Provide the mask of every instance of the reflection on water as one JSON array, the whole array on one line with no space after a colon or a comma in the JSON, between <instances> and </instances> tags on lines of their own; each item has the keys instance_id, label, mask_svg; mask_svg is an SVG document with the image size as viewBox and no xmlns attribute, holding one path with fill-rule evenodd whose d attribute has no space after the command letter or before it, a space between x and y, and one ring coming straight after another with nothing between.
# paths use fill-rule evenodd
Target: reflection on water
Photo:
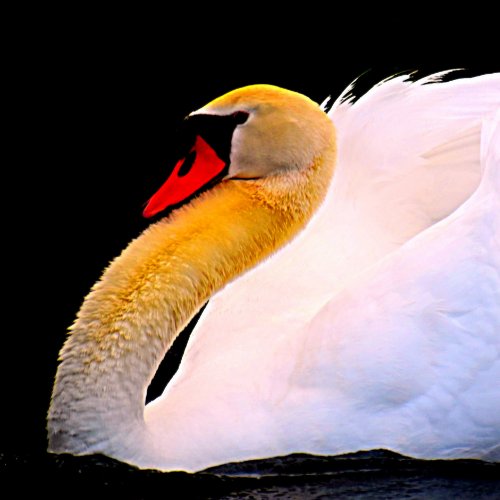
<instances>
[{"instance_id":1,"label":"reflection on water","mask_svg":"<svg viewBox=\"0 0 500 500\"><path fill-rule=\"evenodd\" d=\"M105 457L95 456L88 457L0 454L0 467L3 491L8 491L6 482L16 489L13 498L23 498L22 493L37 494L50 493L51 498L69 498L88 494L92 499L103 498L207 498L308 499L347 498L385 499L408 498L442 499L454 497L458 499L500 499L500 465L471 460L443 461L427 461L415 460L382 450L326 458L300 454L279 458L224 465L196 474L141 471Z\"/></svg>"}]
</instances>

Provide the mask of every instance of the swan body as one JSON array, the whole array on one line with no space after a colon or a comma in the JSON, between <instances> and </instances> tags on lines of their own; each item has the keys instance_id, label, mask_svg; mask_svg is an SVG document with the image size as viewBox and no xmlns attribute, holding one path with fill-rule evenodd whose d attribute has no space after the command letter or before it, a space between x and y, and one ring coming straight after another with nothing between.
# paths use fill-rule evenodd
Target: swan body
<instances>
[{"instance_id":1,"label":"swan body","mask_svg":"<svg viewBox=\"0 0 500 500\"><path fill-rule=\"evenodd\" d=\"M500 461L500 171L500 75L434 83L435 77L410 84L404 76L381 83L355 103L341 96L330 112L331 123L320 109L299 95L267 86L250 87L225 95L193 114L227 117L243 110L250 118L233 130L229 168L221 182L148 229L111 264L84 303L61 354L48 421L50 451L80 454L100 452L141 467L194 471L227 462L305 452L329 455L381 447L419 458L477 458ZM211 300L191 336L179 369L160 398L144 407L145 390L172 339L210 296ZM161 194L150 201L151 211L160 210L165 200Z\"/></svg>"}]
</instances>

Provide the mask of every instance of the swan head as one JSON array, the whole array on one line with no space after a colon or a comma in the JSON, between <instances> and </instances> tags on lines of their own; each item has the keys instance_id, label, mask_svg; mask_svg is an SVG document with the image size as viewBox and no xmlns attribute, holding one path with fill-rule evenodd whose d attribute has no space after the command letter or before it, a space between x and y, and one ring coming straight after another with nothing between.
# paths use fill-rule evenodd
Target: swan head
<instances>
[{"instance_id":1,"label":"swan head","mask_svg":"<svg viewBox=\"0 0 500 500\"><path fill-rule=\"evenodd\" d=\"M160 189L150 200L143 213L147 218L172 206L183 202L207 187L220 182L254 179L262 179L306 171L319 159L328 154L333 155L335 148L335 136L332 122L316 103L301 94L270 85L252 85L232 91L218 98L186 117L180 136L179 160L170 176Z\"/></svg>"}]
</instances>

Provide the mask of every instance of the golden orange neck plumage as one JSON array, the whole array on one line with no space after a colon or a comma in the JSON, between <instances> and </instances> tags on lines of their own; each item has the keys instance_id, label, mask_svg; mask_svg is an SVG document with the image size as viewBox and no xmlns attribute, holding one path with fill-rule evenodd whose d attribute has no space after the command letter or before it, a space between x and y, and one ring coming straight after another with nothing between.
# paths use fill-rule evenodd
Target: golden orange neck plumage
<instances>
[{"instance_id":1,"label":"golden orange neck plumage","mask_svg":"<svg viewBox=\"0 0 500 500\"><path fill-rule=\"evenodd\" d=\"M144 427L143 413L146 390L160 362L177 335L210 296L239 274L252 267L288 241L303 228L326 194L333 168L335 151L333 146L308 169L255 180L230 180L220 184L149 228L138 238L110 265L84 302L63 349L49 413L49 450L88 453L101 452L126 460L136 452L132 449L127 453L123 444L129 437L131 442L137 442L137 432Z\"/></svg>"}]
</instances>

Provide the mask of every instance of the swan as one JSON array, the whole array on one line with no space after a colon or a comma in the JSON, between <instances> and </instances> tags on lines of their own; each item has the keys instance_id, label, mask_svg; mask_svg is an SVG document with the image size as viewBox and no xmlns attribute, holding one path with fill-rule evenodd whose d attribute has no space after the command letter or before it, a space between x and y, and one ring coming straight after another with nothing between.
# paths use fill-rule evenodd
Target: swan
<instances>
[{"instance_id":1,"label":"swan","mask_svg":"<svg viewBox=\"0 0 500 500\"><path fill-rule=\"evenodd\" d=\"M325 455L382 448L418 458L459 458L500 459L500 144L500 74L442 82L439 74L413 82L406 74L381 82L355 102L350 95L352 85L338 98L327 115L320 106L300 94L269 85L256 85L234 90L190 114L185 121L179 159L167 181L149 201L143 215L150 217L175 208L139 236L112 262L86 298L62 348L47 420L49 452L79 455L101 453L141 468L195 472L224 463L304 452ZM159 398L144 406L146 390L162 358L184 326L210 297L209 303L191 336L178 371Z\"/></svg>"}]
</instances>

